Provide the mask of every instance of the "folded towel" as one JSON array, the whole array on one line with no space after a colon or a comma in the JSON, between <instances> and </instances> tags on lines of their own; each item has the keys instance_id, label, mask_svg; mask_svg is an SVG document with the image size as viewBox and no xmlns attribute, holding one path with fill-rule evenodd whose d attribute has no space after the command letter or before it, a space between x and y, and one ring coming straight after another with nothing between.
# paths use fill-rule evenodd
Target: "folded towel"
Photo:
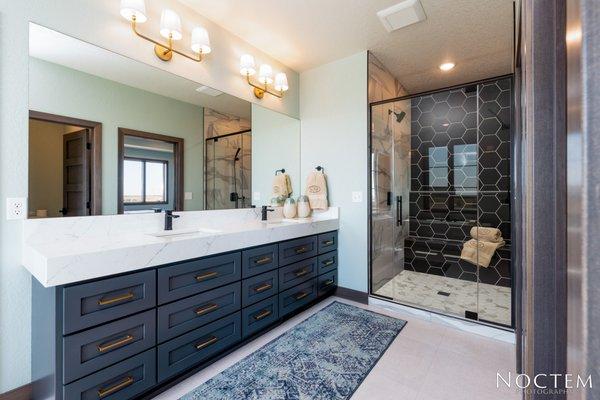
<instances>
[{"instance_id":1,"label":"folded towel","mask_svg":"<svg viewBox=\"0 0 600 400\"><path fill-rule=\"evenodd\" d=\"M278 197L282 196L287 199L291 193L291 182L288 174L284 173L279 173L281 174L276 174L273 181L272 190L273 197Z\"/></svg>"},{"instance_id":2,"label":"folded towel","mask_svg":"<svg viewBox=\"0 0 600 400\"><path fill-rule=\"evenodd\" d=\"M491 259L497 249L505 245L504 241L494 243L490 242L480 241L472 239L464 243L460 258L473 264L483 267L488 267L491 261Z\"/></svg>"},{"instance_id":3,"label":"folded towel","mask_svg":"<svg viewBox=\"0 0 600 400\"><path fill-rule=\"evenodd\" d=\"M476 226L470 230L470 234L472 238L481 241L494 243L498 243L503 241L503 239L500 230L495 228L492 228Z\"/></svg>"},{"instance_id":4,"label":"folded towel","mask_svg":"<svg viewBox=\"0 0 600 400\"><path fill-rule=\"evenodd\" d=\"M311 209L315 210L320 209L328 209L327 189L326 178L325 174L321 171L312 171L308 176L306 183L306 195L308 196Z\"/></svg>"}]
</instances>

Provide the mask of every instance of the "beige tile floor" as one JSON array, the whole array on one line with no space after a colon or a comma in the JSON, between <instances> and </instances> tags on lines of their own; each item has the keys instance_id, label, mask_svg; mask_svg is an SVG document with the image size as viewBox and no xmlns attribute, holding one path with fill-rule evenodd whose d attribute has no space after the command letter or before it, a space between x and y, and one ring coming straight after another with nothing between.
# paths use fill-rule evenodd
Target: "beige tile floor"
<instances>
[{"instance_id":1,"label":"beige tile floor","mask_svg":"<svg viewBox=\"0 0 600 400\"><path fill-rule=\"evenodd\" d=\"M331 302L337 300L403 319L408 323L354 394L352 400L467 400L518 399L522 396L515 391L496 388L496 373L500 372L505 376L508 371L515 372L515 345L491 339L418 318L407 313L392 311L374 306L366 306L338 298L332 297L316 305L194 375L155 398L157 400L176 399L180 397L277 337Z\"/></svg>"}]
</instances>

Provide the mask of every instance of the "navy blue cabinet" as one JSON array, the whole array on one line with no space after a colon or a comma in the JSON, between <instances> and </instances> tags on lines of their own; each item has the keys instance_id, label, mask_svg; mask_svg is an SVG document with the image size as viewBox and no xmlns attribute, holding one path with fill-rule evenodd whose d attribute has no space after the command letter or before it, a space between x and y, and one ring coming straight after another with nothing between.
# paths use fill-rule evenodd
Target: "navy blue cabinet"
<instances>
[{"instance_id":1,"label":"navy blue cabinet","mask_svg":"<svg viewBox=\"0 0 600 400\"><path fill-rule=\"evenodd\" d=\"M250 338L305 308L319 298L331 294L337 286L338 259L337 254L337 231L320 234L156 267L141 271L55 288L44 288L34 278L32 294L33 311L32 362L33 398L53 398L57 400L129 399L148 395L160 385L169 384L188 371L203 367Z\"/></svg>"}]
</instances>

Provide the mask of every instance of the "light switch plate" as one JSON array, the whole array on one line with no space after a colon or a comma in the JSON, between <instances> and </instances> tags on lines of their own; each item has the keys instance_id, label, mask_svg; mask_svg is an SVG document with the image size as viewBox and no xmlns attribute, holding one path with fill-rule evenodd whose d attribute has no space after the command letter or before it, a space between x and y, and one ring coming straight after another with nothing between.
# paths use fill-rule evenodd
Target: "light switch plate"
<instances>
[{"instance_id":1,"label":"light switch plate","mask_svg":"<svg viewBox=\"0 0 600 400\"><path fill-rule=\"evenodd\" d=\"M353 191L352 194L352 202L357 203L361 203L363 199L363 192L361 191Z\"/></svg>"},{"instance_id":2,"label":"light switch plate","mask_svg":"<svg viewBox=\"0 0 600 400\"><path fill-rule=\"evenodd\" d=\"M261 193L259 192L253 192L253 201L260 201L261 197Z\"/></svg>"},{"instance_id":3,"label":"light switch plate","mask_svg":"<svg viewBox=\"0 0 600 400\"><path fill-rule=\"evenodd\" d=\"M27 215L27 205L26 198L20 197L14 198L6 198L6 220L12 220L25 219Z\"/></svg>"},{"instance_id":4,"label":"light switch plate","mask_svg":"<svg viewBox=\"0 0 600 400\"><path fill-rule=\"evenodd\" d=\"M184 195L184 200L192 200L193 198L193 192L185 192Z\"/></svg>"}]
</instances>

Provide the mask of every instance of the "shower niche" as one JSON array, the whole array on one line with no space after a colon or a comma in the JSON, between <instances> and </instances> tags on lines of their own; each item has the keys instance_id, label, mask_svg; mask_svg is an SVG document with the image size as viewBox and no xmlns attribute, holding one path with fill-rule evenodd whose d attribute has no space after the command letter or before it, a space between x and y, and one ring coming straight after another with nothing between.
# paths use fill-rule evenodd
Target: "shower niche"
<instances>
[{"instance_id":1,"label":"shower niche","mask_svg":"<svg viewBox=\"0 0 600 400\"><path fill-rule=\"evenodd\" d=\"M510 207L511 157L512 77L506 77L442 91L378 102L371 105L370 159L371 197L371 295L436 312L509 327L513 326L512 310L511 213ZM489 264L478 251L475 263L460 258L465 243L472 238L471 231L474 227L497 228L500 232L504 244L494 251Z\"/></svg>"}]
</instances>

